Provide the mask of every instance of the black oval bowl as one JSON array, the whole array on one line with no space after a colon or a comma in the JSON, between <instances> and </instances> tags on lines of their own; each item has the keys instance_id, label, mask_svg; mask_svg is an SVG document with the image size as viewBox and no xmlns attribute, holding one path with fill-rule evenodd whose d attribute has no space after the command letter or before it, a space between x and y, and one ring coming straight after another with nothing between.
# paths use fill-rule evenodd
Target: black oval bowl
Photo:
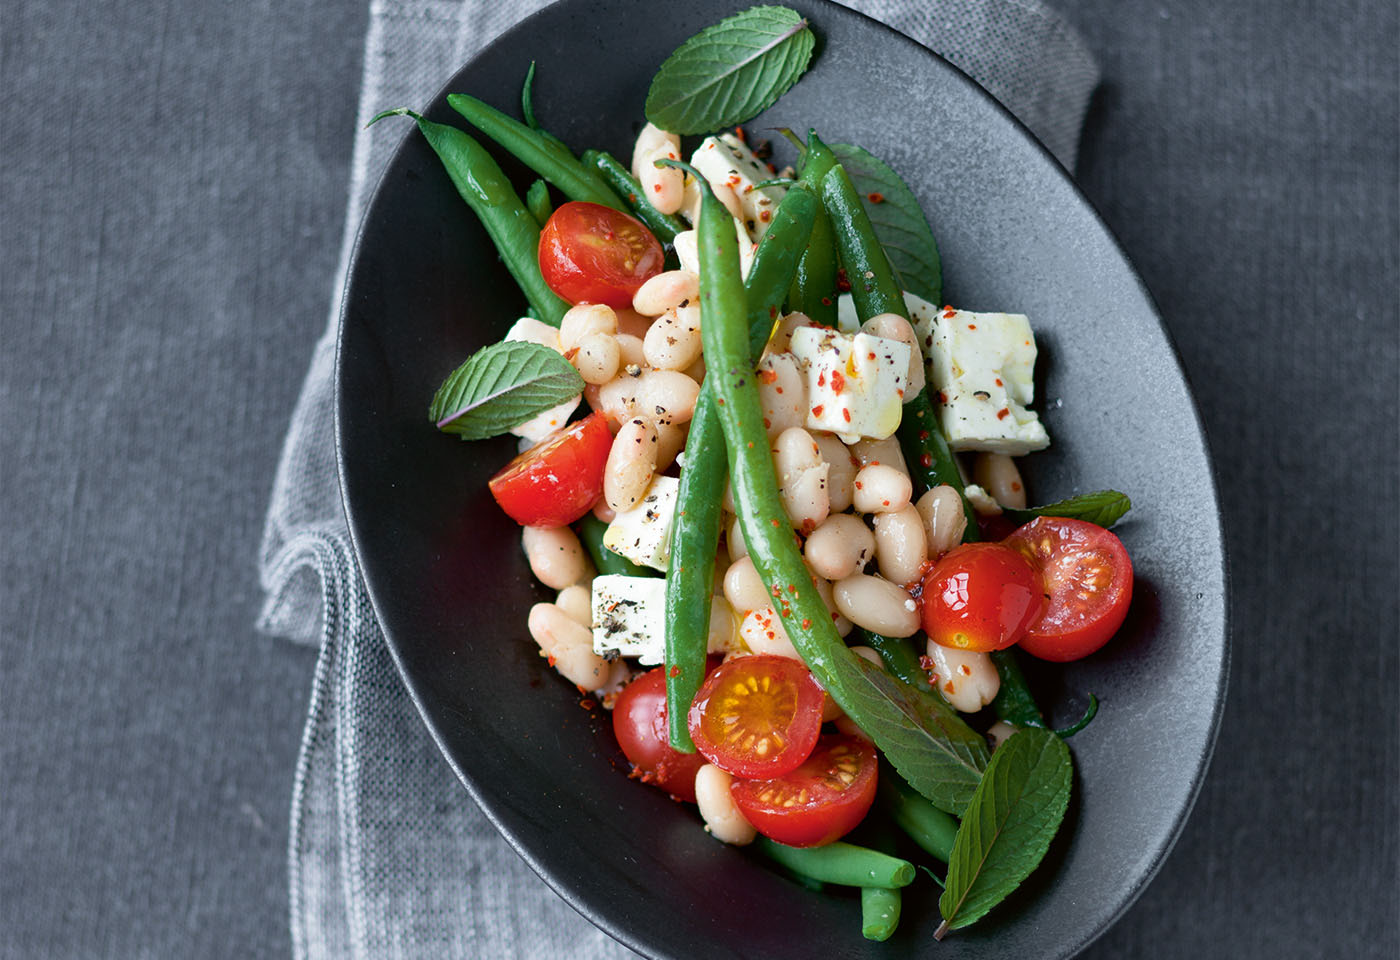
<instances>
[{"instance_id":1,"label":"black oval bowl","mask_svg":"<svg viewBox=\"0 0 1400 960\"><path fill-rule=\"evenodd\" d=\"M756 137L782 125L864 145L903 174L920 197L942 249L948 301L967 308L1027 312L1042 344L1040 408L1055 444L1026 463L1029 486L1040 502L1111 485L1130 493L1136 506L1119 531L1137 563L1133 608L1122 636L1089 660L1039 674L1062 722L1091 690L1104 704L1096 721L1071 741L1078 769L1070 815L1045 861L1023 888L981 922L934 945L937 888L924 877L907 892L899 932L885 945L863 941L855 896L803 890L752 854L711 840L692 809L628 778L605 712L580 708L578 693L545 666L525 628L528 607L551 594L530 579L515 525L493 505L485 482L515 451L511 438L466 445L438 433L426 418L429 401L442 379L474 349L498 339L522 310L522 298L421 136L410 131L383 177L361 227L344 302L338 356L337 440L343 495L359 563L392 652L432 735L471 794L533 869L589 919L632 948L654 957L1067 957L1095 938L1134 900L1162 862L1191 807L1210 757L1222 703L1227 657L1224 557L1213 480L1201 428L1179 364L1147 293L1106 228L1053 159L979 87L928 50L868 18L827 2L802 0L820 40L813 68L776 106L747 126ZM539 61L534 101L541 122L577 150L598 145L626 159L654 69L682 40L748 2L703 0L660 7L642 0L564 0L513 28L460 71L425 110L436 121L459 122L444 93L463 90L513 112L528 61ZM522 191L533 175L504 157Z\"/></svg>"}]
</instances>

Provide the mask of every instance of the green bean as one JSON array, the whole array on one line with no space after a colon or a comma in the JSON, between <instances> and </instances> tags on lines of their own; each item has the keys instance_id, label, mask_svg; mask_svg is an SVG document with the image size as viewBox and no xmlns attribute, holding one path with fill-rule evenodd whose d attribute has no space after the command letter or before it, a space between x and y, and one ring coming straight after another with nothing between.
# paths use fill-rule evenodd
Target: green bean
<instances>
[{"instance_id":1,"label":"green bean","mask_svg":"<svg viewBox=\"0 0 1400 960\"><path fill-rule=\"evenodd\" d=\"M687 439L685 468L681 471L677 502L682 505L673 524L670 559L668 563L665 630L668 737L671 747L682 752L695 752L687 724L689 708L704 678L715 556L717 549L727 462L723 434L715 407L713 391L707 383L699 395ZM804 237L819 204L813 193L805 187L786 196L775 212L771 227L756 250L745 286L745 301L748 314L750 360L759 354L765 346Z\"/></svg>"},{"instance_id":2,"label":"green bean","mask_svg":"<svg viewBox=\"0 0 1400 960\"><path fill-rule=\"evenodd\" d=\"M593 561L598 573L603 575L614 574L642 577L654 577L658 575L655 571L635 564L603 545L603 535L608 526L591 513L587 513L578 523L578 535Z\"/></svg>"},{"instance_id":3,"label":"green bean","mask_svg":"<svg viewBox=\"0 0 1400 960\"><path fill-rule=\"evenodd\" d=\"M623 206L597 174L587 168L556 138L544 131L533 129L473 97L463 94L449 94L448 104L485 134L557 188L571 200L592 202L623 210Z\"/></svg>"},{"instance_id":4,"label":"green bean","mask_svg":"<svg viewBox=\"0 0 1400 960\"><path fill-rule=\"evenodd\" d=\"M529 128L538 130L539 126L534 115L532 97L532 90L536 67L536 60L531 60L521 89L521 110L524 121Z\"/></svg>"},{"instance_id":5,"label":"green bean","mask_svg":"<svg viewBox=\"0 0 1400 960\"><path fill-rule=\"evenodd\" d=\"M926 852L943 862L948 862L959 826L957 819L936 807L916 791L887 764L882 764L879 775L878 799L881 806L901 829Z\"/></svg>"},{"instance_id":6,"label":"green bean","mask_svg":"<svg viewBox=\"0 0 1400 960\"><path fill-rule=\"evenodd\" d=\"M928 674L924 670L916 653L907 638L893 638L859 628L859 641L870 647L880 654L887 670L895 677L917 689L927 691L931 690Z\"/></svg>"},{"instance_id":7,"label":"green bean","mask_svg":"<svg viewBox=\"0 0 1400 960\"><path fill-rule=\"evenodd\" d=\"M879 942L887 940L897 928L901 913L902 895L899 889L864 885L861 889L862 933L866 939ZM882 821L871 826L871 848L888 855L895 853L892 833L887 824Z\"/></svg>"},{"instance_id":8,"label":"green bean","mask_svg":"<svg viewBox=\"0 0 1400 960\"><path fill-rule=\"evenodd\" d=\"M1000 681L999 690L991 705L998 719L1015 726L1046 729L1045 718L1030 692L1024 673L1013 650L1006 649L991 652L990 657L998 672Z\"/></svg>"},{"instance_id":9,"label":"green bean","mask_svg":"<svg viewBox=\"0 0 1400 960\"><path fill-rule=\"evenodd\" d=\"M800 261L789 295L789 309L801 312L822 326L835 327L837 323L837 259L830 219L823 208L818 211L807 247ZM801 181L820 193L823 178L835 163L835 156L813 131L809 131L809 147L804 150Z\"/></svg>"},{"instance_id":10,"label":"green bean","mask_svg":"<svg viewBox=\"0 0 1400 960\"><path fill-rule=\"evenodd\" d=\"M842 167L837 163L824 178L822 188L823 201L831 218L837 246L859 319L862 323L880 313L893 313L908 319L908 309L892 269L852 183ZM977 540L978 534L976 514L966 497L956 463L925 389L906 401L898 432L900 444L911 471L911 478L926 489L946 482L958 492L967 521L964 540ZM916 489L915 496L925 491Z\"/></svg>"},{"instance_id":11,"label":"green bean","mask_svg":"<svg viewBox=\"0 0 1400 960\"><path fill-rule=\"evenodd\" d=\"M732 219L701 178L702 201L697 240L701 264L701 328L707 362L707 384L713 388L728 452L733 489L743 536L760 577L770 590L788 636L804 662L852 720L860 725L863 709L854 698L856 689L867 689L867 666L843 643L802 558L778 489L747 342L737 243Z\"/></svg>"},{"instance_id":12,"label":"green bean","mask_svg":"<svg viewBox=\"0 0 1400 960\"><path fill-rule=\"evenodd\" d=\"M596 169L603 179L637 218L643 222L664 245L672 243L676 234L689 229L688 225L678 216L660 213L644 195L641 186L622 163L606 151L584 150L581 158L584 166Z\"/></svg>"},{"instance_id":13,"label":"green bean","mask_svg":"<svg viewBox=\"0 0 1400 960\"><path fill-rule=\"evenodd\" d=\"M495 245L503 261L530 303L534 316L543 321L557 327L570 306L552 291L542 277L538 262L539 224L524 204L497 163L479 142L459 129L430 121L408 108L384 111L372 119L371 124L386 116L399 115L411 117L439 158L458 192L482 223Z\"/></svg>"},{"instance_id":14,"label":"green bean","mask_svg":"<svg viewBox=\"0 0 1400 960\"><path fill-rule=\"evenodd\" d=\"M526 205L542 229L552 213L552 207L548 193L547 183L540 179L536 179L527 190L525 201Z\"/></svg>"},{"instance_id":15,"label":"green bean","mask_svg":"<svg viewBox=\"0 0 1400 960\"><path fill-rule=\"evenodd\" d=\"M913 864L908 861L871 849L840 841L818 847L794 848L760 836L754 841L757 849L789 870L822 882L861 887L901 888L911 883L917 874Z\"/></svg>"}]
</instances>

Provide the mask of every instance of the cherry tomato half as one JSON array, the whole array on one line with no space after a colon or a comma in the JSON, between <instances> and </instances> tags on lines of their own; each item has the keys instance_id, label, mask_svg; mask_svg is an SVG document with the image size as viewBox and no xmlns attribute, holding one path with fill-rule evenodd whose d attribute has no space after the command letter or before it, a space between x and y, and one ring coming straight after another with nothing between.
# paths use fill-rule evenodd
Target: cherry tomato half
<instances>
[{"instance_id":1,"label":"cherry tomato half","mask_svg":"<svg viewBox=\"0 0 1400 960\"><path fill-rule=\"evenodd\" d=\"M747 778L780 776L798 767L811 752L819 736L825 694L804 664L791 658L770 655L736 657L720 665L707 678L694 699L688 717L689 732L698 750L711 762L734 775Z\"/></svg>"},{"instance_id":2,"label":"cherry tomato half","mask_svg":"<svg viewBox=\"0 0 1400 960\"><path fill-rule=\"evenodd\" d=\"M538 254L541 271L546 282L556 294L571 303L602 303L614 308L631 307L634 292L648 279L664 269L664 253L661 245L644 224L629 215L602 205L583 201L570 201L556 209L541 231Z\"/></svg>"},{"instance_id":3,"label":"cherry tomato half","mask_svg":"<svg viewBox=\"0 0 1400 960\"><path fill-rule=\"evenodd\" d=\"M922 617L925 633L942 646L982 652L1002 649L1016 643L1040 615L1045 603L1040 579L1034 567L1016 551L1002 544L974 543L959 546L944 556L924 577L922 599Z\"/></svg>"},{"instance_id":4,"label":"cherry tomato half","mask_svg":"<svg viewBox=\"0 0 1400 960\"><path fill-rule=\"evenodd\" d=\"M602 494L603 472L612 443L612 437L603 414L596 413L565 427L517 456L489 481L490 491L500 507L520 524L534 526L561 526L577 520L590 510Z\"/></svg>"},{"instance_id":5,"label":"cherry tomato half","mask_svg":"<svg viewBox=\"0 0 1400 960\"><path fill-rule=\"evenodd\" d=\"M675 750L668 743L665 679L665 667L658 667L631 681L619 694L613 709L614 733L624 753L646 782L652 783L687 802L695 802L695 774L706 761L700 753L685 754Z\"/></svg>"},{"instance_id":6,"label":"cherry tomato half","mask_svg":"<svg viewBox=\"0 0 1400 960\"><path fill-rule=\"evenodd\" d=\"M1098 525L1075 519L1039 517L1017 529L1005 542L1038 568L1049 599L1043 615L1020 642L1022 649L1041 659L1063 662L1079 659L1101 648L1114 634L1125 619L1132 595L1133 570L1129 555L1117 536Z\"/></svg>"},{"instance_id":7,"label":"cherry tomato half","mask_svg":"<svg viewBox=\"0 0 1400 960\"><path fill-rule=\"evenodd\" d=\"M808 759L796 769L782 777L763 780L735 780L731 785L731 795L746 818L761 833L773 840L795 847L821 846L839 839L860 823L870 809L876 794L878 762L874 746L861 738L845 735L827 735L822 737Z\"/></svg>"}]
</instances>

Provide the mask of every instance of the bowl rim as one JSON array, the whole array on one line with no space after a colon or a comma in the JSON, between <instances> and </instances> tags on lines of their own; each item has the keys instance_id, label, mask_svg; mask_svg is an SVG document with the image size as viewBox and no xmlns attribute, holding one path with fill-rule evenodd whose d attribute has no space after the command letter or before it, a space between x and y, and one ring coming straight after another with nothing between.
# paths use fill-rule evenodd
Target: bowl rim
<instances>
[{"instance_id":1,"label":"bowl rim","mask_svg":"<svg viewBox=\"0 0 1400 960\"><path fill-rule=\"evenodd\" d=\"M912 46L992 111L1000 115L1043 161L1049 162L1103 234L1150 310L1167 346L1175 371L1185 386L1187 408L1201 440L1213 532L1219 545L1221 594L1220 657L1209 727L1183 802L1146 867L1097 926L1070 943L1061 960L1078 955L1117 923L1150 886L1179 840L1199 798L1218 743L1231 671L1232 651L1231 577L1224 516L1220 506L1218 466L1211 450L1210 438L1176 341L1156 301L1118 237L1069 170L1021 120L962 69L926 45L865 12L828 0L802 0L803 4L853 16L884 35L887 42ZM586 920L641 956L661 958L673 955L635 937L628 928L589 908L575 890L559 881L518 838L466 771L458 764L392 636L374 588L364 573L365 546L356 525L348 487L342 419L348 408L343 388L343 344L360 255L375 201L408 145L416 128L410 126L390 154L366 198L348 258L337 316L333 409L337 486L358 572L398 674L436 747L486 818L537 876ZM590 0L554 0L508 27L459 64L421 108L425 114L453 91L456 78L496 45L526 32L558 8Z\"/></svg>"}]
</instances>

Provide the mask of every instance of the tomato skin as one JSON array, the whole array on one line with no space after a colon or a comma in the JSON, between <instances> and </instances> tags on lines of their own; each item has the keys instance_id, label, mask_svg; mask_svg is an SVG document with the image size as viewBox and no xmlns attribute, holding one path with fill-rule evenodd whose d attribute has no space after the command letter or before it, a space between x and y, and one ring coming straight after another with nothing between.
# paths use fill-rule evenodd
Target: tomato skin
<instances>
[{"instance_id":1,"label":"tomato skin","mask_svg":"<svg viewBox=\"0 0 1400 960\"><path fill-rule=\"evenodd\" d=\"M924 577L922 599L922 618L925 631L931 639L944 646L982 652L1003 649L1017 642L1040 616L1045 603L1042 586L1036 569L1018 552L1002 544L992 543L963 544L949 552Z\"/></svg>"},{"instance_id":2,"label":"tomato skin","mask_svg":"<svg viewBox=\"0 0 1400 960\"><path fill-rule=\"evenodd\" d=\"M1043 614L1020 642L1021 649L1041 659L1062 663L1079 659L1099 650L1120 629L1132 600L1133 567L1126 549L1115 534L1088 521L1040 516L1017 530L1005 541L1038 568L1049 599Z\"/></svg>"},{"instance_id":3,"label":"tomato skin","mask_svg":"<svg viewBox=\"0 0 1400 960\"><path fill-rule=\"evenodd\" d=\"M489 481L490 491L502 510L523 526L562 526L577 520L590 510L602 494L603 472L613 439L603 414L595 413L584 419L569 425L517 456Z\"/></svg>"},{"instance_id":4,"label":"tomato skin","mask_svg":"<svg viewBox=\"0 0 1400 960\"><path fill-rule=\"evenodd\" d=\"M813 847L831 843L848 833L864 819L875 799L878 776L878 761L875 747L861 738L840 734L823 736L807 760L796 769L782 777L763 780L735 780L731 785L731 795L746 818L760 833L778 842L797 847ZM804 802L797 798L805 789L808 799ZM843 782L842 773L850 777L849 782Z\"/></svg>"},{"instance_id":5,"label":"tomato skin","mask_svg":"<svg viewBox=\"0 0 1400 960\"><path fill-rule=\"evenodd\" d=\"M614 308L630 307L636 290L648 279L664 269L664 252L660 243L644 224L629 215L602 205L583 201L569 201L556 209L541 231L538 256L543 278L554 292L570 303L602 303Z\"/></svg>"},{"instance_id":6,"label":"tomato skin","mask_svg":"<svg viewBox=\"0 0 1400 960\"><path fill-rule=\"evenodd\" d=\"M688 802L695 802L695 775L707 761L700 753L686 754L675 750L668 743L665 682L665 667L658 667L634 679L619 693L612 715L615 736L628 759L641 773L641 778Z\"/></svg>"},{"instance_id":7,"label":"tomato skin","mask_svg":"<svg viewBox=\"0 0 1400 960\"><path fill-rule=\"evenodd\" d=\"M693 742L707 760L739 778L772 778L788 773L804 762L818 741L825 693L804 664L791 658L762 654L731 658L713 671L699 689L689 712L688 725Z\"/></svg>"}]
</instances>

